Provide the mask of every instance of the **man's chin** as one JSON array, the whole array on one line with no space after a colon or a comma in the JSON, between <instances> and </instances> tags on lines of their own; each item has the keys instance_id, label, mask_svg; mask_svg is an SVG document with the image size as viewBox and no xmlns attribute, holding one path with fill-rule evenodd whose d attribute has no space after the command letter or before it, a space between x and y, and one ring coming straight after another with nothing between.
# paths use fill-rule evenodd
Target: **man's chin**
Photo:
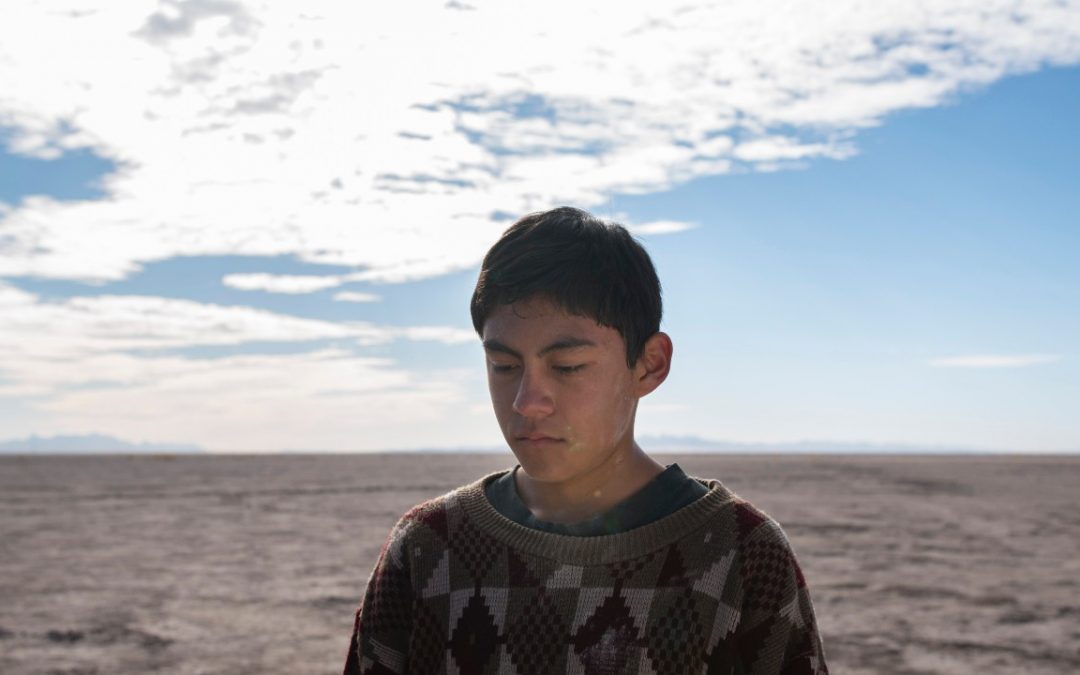
<instances>
[{"instance_id":1,"label":"man's chin","mask_svg":"<svg viewBox=\"0 0 1080 675\"><path fill-rule=\"evenodd\" d=\"M561 483L573 479L578 472L576 467L554 457L546 457L540 458L527 456L523 454L516 454L517 460L520 466L519 473L524 474L522 478L539 483Z\"/></svg>"}]
</instances>

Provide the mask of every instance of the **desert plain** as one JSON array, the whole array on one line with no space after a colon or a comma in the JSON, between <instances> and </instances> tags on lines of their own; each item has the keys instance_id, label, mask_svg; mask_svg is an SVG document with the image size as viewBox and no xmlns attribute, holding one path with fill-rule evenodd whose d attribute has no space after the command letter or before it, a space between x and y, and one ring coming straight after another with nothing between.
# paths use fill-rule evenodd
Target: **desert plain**
<instances>
[{"instance_id":1,"label":"desert plain","mask_svg":"<svg viewBox=\"0 0 1080 675\"><path fill-rule=\"evenodd\" d=\"M356 607L387 530L407 508L514 462L509 454L425 454L302 455L0 456L0 673L7 675L94 675L136 673L215 674L340 673ZM1080 456L850 456L689 454L659 456L664 463L678 462L690 475L718 479L781 521L809 582L832 673L1080 673Z\"/></svg>"}]
</instances>

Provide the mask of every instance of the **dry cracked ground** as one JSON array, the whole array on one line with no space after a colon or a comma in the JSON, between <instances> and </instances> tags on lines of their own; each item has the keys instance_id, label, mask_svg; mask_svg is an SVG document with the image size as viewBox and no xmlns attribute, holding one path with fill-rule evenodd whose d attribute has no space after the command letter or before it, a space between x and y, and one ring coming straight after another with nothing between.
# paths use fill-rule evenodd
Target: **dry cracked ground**
<instances>
[{"instance_id":1,"label":"dry cracked ground","mask_svg":"<svg viewBox=\"0 0 1080 675\"><path fill-rule=\"evenodd\" d=\"M181 674L338 673L344 661L354 609L388 528L409 506L513 463L510 455L377 455L0 457L0 672L9 675L86 675L157 672ZM686 455L660 457L698 476L717 478L777 518L788 533L811 586L831 669L835 673L1080 673L1080 457L905 457Z\"/></svg>"}]
</instances>

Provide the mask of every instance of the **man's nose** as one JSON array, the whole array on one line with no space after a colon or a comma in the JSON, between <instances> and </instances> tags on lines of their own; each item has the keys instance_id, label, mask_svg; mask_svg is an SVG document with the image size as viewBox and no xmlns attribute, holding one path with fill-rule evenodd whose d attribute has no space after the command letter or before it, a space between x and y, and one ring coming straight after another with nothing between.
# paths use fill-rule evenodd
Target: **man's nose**
<instances>
[{"instance_id":1,"label":"man's nose","mask_svg":"<svg viewBox=\"0 0 1080 675\"><path fill-rule=\"evenodd\" d=\"M550 415L554 410L554 399L545 378L527 371L522 374L513 406L514 411L525 417L539 417Z\"/></svg>"}]
</instances>

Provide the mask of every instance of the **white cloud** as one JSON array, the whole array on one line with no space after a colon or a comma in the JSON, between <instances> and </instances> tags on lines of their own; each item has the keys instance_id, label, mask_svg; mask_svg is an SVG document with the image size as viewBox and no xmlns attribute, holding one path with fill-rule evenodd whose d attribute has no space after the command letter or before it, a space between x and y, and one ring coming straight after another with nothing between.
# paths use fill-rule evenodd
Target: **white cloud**
<instances>
[{"instance_id":1,"label":"white cloud","mask_svg":"<svg viewBox=\"0 0 1080 675\"><path fill-rule=\"evenodd\" d=\"M274 293L297 294L309 293L338 286L343 282L338 277L330 276L306 275L276 275L259 273L245 274L226 274L221 281L226 286L242 290L261 290Z\"/></svg>"},{"instance_id":2,"label":"white cloud","mask_svg":"<svg viewBox=\"0 0 1080 675\"><path fill-rule=\"evenodd\" d=\"M100 280L125 277L147 262L184 254L294 255L305 261L351 266L364 280L401 282L473 266L505 225L494 212L517 214L564 203L595 208L615 192L643 193L741 165L771 169L817 157L847 157L856 149L853 133L900 109L939 105L963 90L1014 73L1080 60L1080 10L1075 0L895 2L771 3L748 0L684 7L642 2L476 2L474 11L460 11L440 1L401 3L306 2L302 11L283 3L190 1L105 3L89 9L76 0L9 1L0 30L0 124L10 129L10 151L48 158L76 148L90 148L119 166L103 185L108 196L93 203L62 203L40 196L0 212L0 274ZM230 282L277 292L301 292L325 282L241 275Z\"/></svg>"},{"instance_id":3,"label":"white cloud","mask_svg":"<svg viewBox=\"0 0 1080 675\"><path fill-rule=\"evenodd\" d=\"M849 146L836 143L801 143L796 140L786 137L766 137L739 144L732 153L736 158L752 162L771 162L787 160L799 160L817 157L831 157L837 159L843 159L853 155L853 149Z\"/></svg>"},{"instance_id":4,"label":"white cloud","mask_svg":"<svg viewBox=\"0 0 1080 675\"><path fill-rule=\"evenodd\" d=\"M460 344L478 341L478 337L473 330L461 329L442 326L421 326L417 327L409 327L397 330L396 334L407 339L415 341L434 341L449 344Z\"/></svg>"},{"instance_id":5,"label":"white cloud","mask_svg":"<svg viewBox=\"0 0 1080 675\"><path fill-rule=\"evenodd\" d=\"M383 344L396 339L420 340L457 344L476 339L470 330L441 326L382 327L360 322L335 322L295 317L243 306L223 306L183 300L138 296L73 297L62 301L43 301L33 295L0 282L0 374L9 383L0 385L0 395L35 395L52 393L56 387L86 384L100 380L123 381L122 368L110 375L107 368L97 372L90 363L110 364L111 357L124 364L150 353L199 346L237 346L260 342L298 343L330 340L365 346Z\"/></svg>"},{"instance_id":6,"label":"white cloud","mask_svg":"<svg viewBox=\"0 0 1080 675\"><path fill-rule=\"evenodd\" d=\"M259 290L271 293L296 294L306 294L337 287L352 281L363 281L380 277L369 272L360 272L342 275L278 275L262 273L228 274L221 281L226 286L242 290ZM356 302L372 302L380 299L378 295L369 293L349 291L341 291L332 296L335 301Z\"/></svg>"},{"instance_id":7,"label":"white cloud","mask_svg":"<svg viewBox=\"0 0 1080 675\"><path fill-rule=\"evenodd\" d=\"M931 366L938 367L967 368L1011 368L1045 364L1060 361L1062 357L1058 355L1036 354L1028 355L969 355L938 358L932 359L928 362Z\"/></svg>"},{"instance_id":8,"label":"white cloud","mask_svg":"<svg viewBox=\"0 0 1080 675\"><path fill-rule=\"evenodd\" d=\"M440 326L386 327L305 319L244 307L229 307L161 298L122 296L79 297L50 303L0 282L0 399L20 399L40 426L46 419L50 434L104 432L121 437L191 442L215 450L314 448L332 450L410 447L426 442L440 446L436 430L457 434L454 443L489 442L481 423L459 424L454 411L474 400L470 385L481 373L449 368L411 372L390 359L358 355L350 346L378 344L398 339L456 344L477 339L471 331ZM198 357L175 351L190 346L242 346L257 342L293 342L299 350L314 340L330 340L345 347L315 347L296 353ZM8 430L13 435L41 430L41 426Z\"/></svg>"},{"instance_id":9,"label":"white cloud","mask_svg":"<svg viewBox=\"0 0 1080 675\"><path fill-rule=\"evenodd\" d=\"M395 337L390 330L363 323L340 323L287 316L249 307L213 305L184 300L142 296L112 296L76 297L54 302L39 301L35 296L0 284L0 309L3 315L0 337L0 371L37 358L39 365L125 351L174 349L193 346L224 346L258 342L297 342L334 339L373 344L387 342ZM27 371L25 380L32 383L35 378Z\"/></svg>"},{"instance_id":10,"label":"white cloud","mask_svg":"<svg viewBox=\"0 0 1080 675\"><path fill-rule=\"evenodd\" d=\"M628 226L629 231L637 235L658 235L682 232L697 227L697 223L690 223L678 221L660 220L638 225Z\"/></svg>"},{"instance_id":11,"label":"white cloud","mask_svg":"<svg viewBox=\"0 0 1080 675\"><path fill-rule=\"evenodd\" d=\"M379 295L370 293L353 291L340 291L333 296L334 301L361 303L376 302L382 299Z\"/></svg>"},{"instance_id":12,"label":"white cloud","mask_svg":"<svg viewBox=\"0 0 1080 675\"><path fill-rule=\"evenodd\" d=\"M467 403L468 374L451 370L412 374L382 360L358 357L340 350L322 350L297 354L275 355L246 355L201 359L174 356L148 357L114 354L81 359L80 368L86 379L82 386L60 388L38 406L51 417L51 433L80 433L92 429L106 429L112 434L131 438L178 439L220 451L304 449L357 450L409 447L423 442L417 427L449 427L457 408ZM469 438L458 435L457 442L468 443Z\"/></svg>"},{"instance_id":13,"label":"white cloud","mask_svg":"<svg viewBox=\"0 0 1080 675\"><path fill-rule=\"evenodd\" d=\"M1079 0L892 2L779 3L743 0L686 7L640 2L474 2L475 11L459 11L439 0L402 4L311 0L299 11L289 4L212 0L172 0L87 4L73 0L10 0L0 27L0 122L8 151L48 159L84 147L117 164L96 202L60 202L42 195L0 206L0 274L96 281L126 278L146 263L178 256L228 255L281 256L349 268L330 275L228 274L221 280L229 287L292 294L338 288L347 282L402 282L473 267L507 224L504 217L562 204L598 208L614 194L659 191L696 177L742 169L775 170L819 158L845 159L857 150L857 133L899 109L937 105L1009 74L1080 61ZM0 282L0 396L48 418L50 433L102 431L129 438L185 440L212 448L395 447L403 443L466 444L479 435L452 411L479 405L465 390L471 375L451 371L408 372L387 360L358 356L354 348L397 340L431 340L452 344L476 340L470 331L451 327L390 327L289 317L262 310L142 296L99 296L48 302ZM307 352L197 358L174 353L182 347L242 347L257 342L316 342L339 345ZM677 233L691 224L659 220L636 227L639 234ZM336 301L368 301L366 294L340 290ZM946 367L970 359L1026 359L1031 356L939 359Z\"/></svg>"}]
</instances>

